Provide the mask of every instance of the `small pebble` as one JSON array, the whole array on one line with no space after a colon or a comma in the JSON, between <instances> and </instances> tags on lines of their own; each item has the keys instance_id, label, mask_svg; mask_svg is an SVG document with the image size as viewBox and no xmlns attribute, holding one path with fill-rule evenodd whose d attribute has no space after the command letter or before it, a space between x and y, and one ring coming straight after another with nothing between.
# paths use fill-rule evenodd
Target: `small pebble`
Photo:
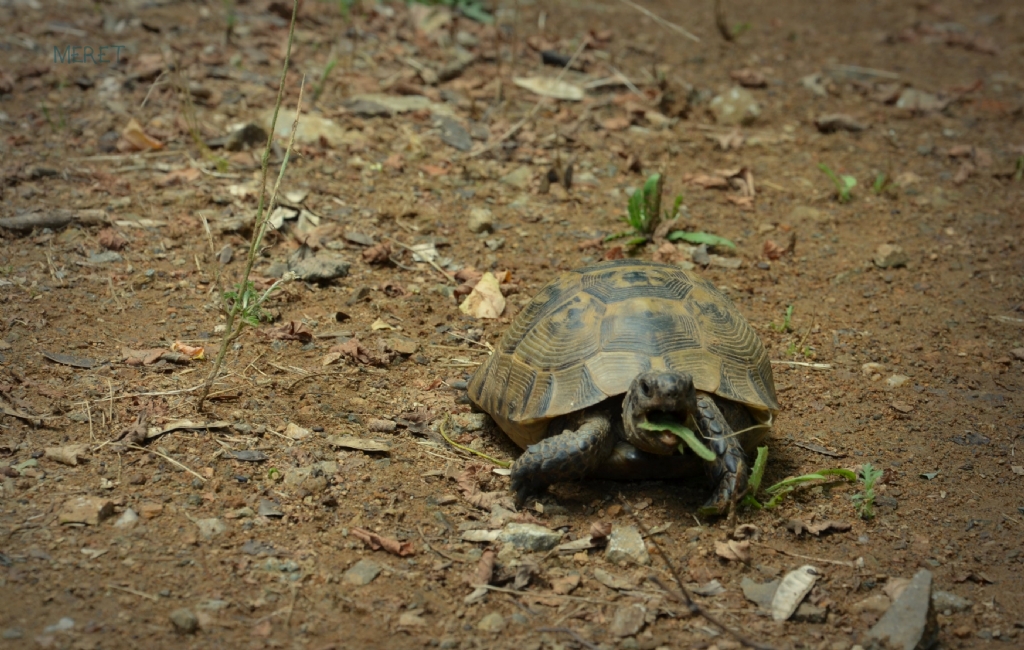
<instances>
[{"instance_id":1,"label":"small pebble","mask_svg":"<svg viewBox=\"0 0 1024 650\"><path fill-rule=\"evenodd\" d=\"M199 626L198 618L189 608L180 608L172 611L169 617L176 631L181 634L192 634L196 632Z\"/></svg>"}]
</instances>

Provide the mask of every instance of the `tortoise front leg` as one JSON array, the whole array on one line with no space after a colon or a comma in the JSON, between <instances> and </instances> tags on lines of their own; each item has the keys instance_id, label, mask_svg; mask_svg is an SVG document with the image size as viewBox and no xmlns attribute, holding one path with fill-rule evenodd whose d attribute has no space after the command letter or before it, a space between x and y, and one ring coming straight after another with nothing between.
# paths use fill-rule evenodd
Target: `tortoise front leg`
<instances>
[{"instance_id":1,"label":"tortoise front leg","mask_svg":"<svg viewBox=\"0 0 1024 650\"><path fill-rule=\"evenodd\" d=\"M708 472L714 487L712 495L703 507L718 513L723 513L745 494L749 472L746 457L738 438L711 396L707 393L697 392L697 409L694 416L699 428L706 438L717 459L707 464Z\"/></svg>"},{"instance_id":2,"label":"tortoise front leg","mask_svg":"<svg viewBox=\"0 0 1024 650\"><path fill-rule=\"evenodd\" d=\"M592 410L584 413L577 428L547 438L534 445L530 445L511 467L511 487L515 494L516 505L521 507L528 496L542 490L553 483L581 479L594 472L611 454L616 441L610 416L606 410Z\"/></svg>"}]
</instances>

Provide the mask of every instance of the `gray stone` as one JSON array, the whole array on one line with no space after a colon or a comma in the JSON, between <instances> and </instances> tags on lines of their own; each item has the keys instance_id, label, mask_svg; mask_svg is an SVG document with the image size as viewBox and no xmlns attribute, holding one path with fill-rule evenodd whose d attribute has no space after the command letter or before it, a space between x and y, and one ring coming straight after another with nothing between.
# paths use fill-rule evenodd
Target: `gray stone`
<instances>
[{"instance_id":1,"label":"gray stone","mask_svg":"<svg viewBox=\"0 0 1024 650\"><path fill-rule=\"evenodd\" d=\"M362 586L371 583L379 574L382 568L376 563L367 559L361 559L347 571L346 571L342 578L348 583L358 586Z\"/></svg>"},{"instance_id":2,"label":"gray stone","mask_svg":"<svg viewBox=\"0 0 1024 650\"><path fill-rule=\"evenodd\" d=\"M643 605L636 604L625 606L621 606L616 610L611 624L609 630L612 635L619 637L633 636L640 632L645 625L646 609Z\"/></svg>"},{"instance_id":3,"label":"gray stone","mask_svg":"<svg viewBox=\"0 0 1024 650\"><path fill-rule=\"evenodd\" d=\"M12 640L19 639L23 637L23 633L20 629L16 628L7 628L0 634L0 638L7 640Z\"/></svg>"},{"instance_id":4,"label":"gray stone","mask_svg":"<svg viewBox=\"0 0 1024 650\"><path fill-rule=\"evenodd\" d=\"M482 618L477 625L477 629L483 632L496 634L504 630L506 626L506 622L503 616L498 612L491 612Z\"/></svg>"},{"instance_id":5,"label":"gray stone","mask_svg":"<svg viewBox=\"0 0 1024 650\"><path fill-rule=\"evenodd\" d=\"M529 186L533 178L533 171L531 167L523 165L519 167L508 174L501 178L501 182L517 188L523 189Z\"/></svg>"},{"instance_id":6,"label":"gray stone","mask_svg":"<svg viewBox=\"0 0 1024 650\"><path fill-rule=\"evenodd\" d=\"M906 650L926 650L936 643L939 629L931 595L932 575L929 570L919 570L896 601L892 604L878 623L866 633L864 646L867 650L887 648Z\"/></svg>"},{"instance_id":7,"label":"gray stone","mask_svg":"<svg viewBox=\"0 0 1024 650\"><path fill-rule=\"evenodd\" d=\"M608 561L614 564L624 561L641 565L649 565L650 557L647 551L646 546L636 526L614 526L611 534L608 538L605 556Z\"/></svg>"},{"instance_id":8,"label":"gray stone","mask_svg":"<svg viewBox=\"0 0 1024 650\"><path fill-rule=\"evenodd\" d=\"M258 508L258 515L266 517L281 517L285 514L281 509L279 504L272 500L266 499L261 499Z\"/></svg>"},{"instance_id":9,"label":"gray stone","mask_svg":"<svg viewBox=\"0 0 1024 650\"><path fill-rule=\"evenodd\" d=\"M220 518L208 518L194 521L198 528L200 536L205 540L211 539L227 531L227 525Z\"/></svg>"},{"instance_id":10,"label":"gray stone","mask_svg":"<svg viewBox=\"0 0 1024 650\"><path fill-rule=\"evenodd\" d=\"M739 86L735 86L726 92L713 98L710 103L709 107L719 125L730 125L751 124L760 114L760 108L753 94L749 91Z\"/></svg>"},{"instance_id":11,"label":"gray stone","mask_svg":"<svg viewBox=\"0 0 1024 650\"><path fill-rule=\"evenodd\" d=\"M959 596L950 592L942 591L935 591L932 596L932 601L936 610L943 612L949 611L954 612L962 612L970 608L974 604L970 600Z\"/></svg>"},{"instance_id":12,"label":"gray stone","mask_svg":"<svg viewBox=\"0 0 1024 650\"><path fill-rule=\"evenodd\" d=\"M469 230L474 233L493 232L493 228L494 222L492 213L489 209L483 208L474 208L469 212L468 224Z\"/></svg>"},{"instance_id":13,"label":"gray stone","mask_svg":"<svg viewBox=\"0 0 1024 650\"><path fill-rule=\"evenodd\" d=\"M485 428L490 418L486 413L467 413L461 414L455 416L455 422L457 426L461 427L464 431L469 432L479 431Z\"/></svg>"},{"instance_id":14,"label":"gray stone","mask_svg":"<svg viewBox=\"0 0 1024 650\"><path fill-rule=\"evenodd\" d=\"M741 582L741 588L745 597L752 602L766 609L770 607L775 593L780 583L779 579L766 583L758 583L748 577L744 577Z\"/></svg>"},{"instance_id":15,"label":"gray stone","mask_svg":"<svg viewBox=\"0 0 1024 650\"><path fill-rule=\"evenodd\" d=\"M112 251L105 251L97 253L91 254L88 259L89 263L94 264L103 264L119 262L123 259L119 253Z\"/></svg>"},{"instance_id":16,"label":"gray stone","mask_svg":"<svg viewBox=\"0 0 1024 650\"><path fill-rule=\"evenodd\" d=\"M198 616L187 608L180 608L172 611L169 617L174 627L175 631L181 634L193 634L198 630L199 624Z\"/></svg>"},{"instance_id":17,"label":"gray stone","mask_svg":"<svg viewBox=\"0 0 1024 650\"><path fill-rule=\"evenodd\" d=\"M139 518L138 514L130 507L127 508L114 523L114 526L118 528L132 528L138 522Z\"/></svg>"},{"instance_id":18,"label":"gray stone","mask_svg":"<svg viewBox=\"0 0 1024 650\"><path fill-rule=\"evenodd\" d=\"M498 536L498 541L512 544L517 549L534 552L551 550L561 541L562 534L558 532L539 525L527 523L508 523Z\"/></svg>"},{"instance_id":19,"label":"gray stone","mask_svg":"<svg viewBox=\"0 0 1024 650\"><path fill-rule=\"evenodd\" d=\"M466 128L456 120L450 117L442 116L438 120L437 125L440 130L440 136L442 141L460 151L469 151L472 147L472 139Z\"/></svg>"},{"instance_id":20,"label":"gray stone","mask_svg":"<svg viewBox=\"0 0 1024 650\"><path fill-rule=\"evenodd\" d=\"M882 244L877 249L873 260L875 265L881 268L892 268L906 266L909 261L909 257L901 246L888 244Z\"/></svg>"},{"instance_id":21,"label":"gray stone","mask_svg":"<svg viewBox=\"0 0 1024 650\"><path fill-rule=\"evenodd\" d=\"M74 629L75 625L75 621L69 617L62 617L56 624L47 626L43 630L44 634L52 634L60 632L68 632Z\"/></svg>"},{"instance_id":22,"label":"gray stone","mask_svg":"<svg viewBox=\"0 0 1024 650\"><path fill-rule=\"evenodd\" d=\"M813 623L824 623L827 619L827 609L813 605L804 601L797 608L791 619L796 622Z\"/></svg>"},{"instance_id":23,"label":"gray stone","mask_svg":"<svg viewBox=\"0 0 1024 650\"><path fill-rule=\"evenodd\" d=\"M436 103L421 95L412 95L402 96L379 93L371 93L369 94L355 95L346 100L345 105L349 112L358 116L370 117L379 116L390 116L397 113L403 113L425 109L436 115L445 115L452 116L454 112L452 108L442 103Z\"/></svg>"},{"instance_id":24,"label":"gray stone","mask_svg":"<svg viewBox=\"0 0 1024 650\"><path fill-rule=\"evenodd\" d=\"M347 277L351 264L339 256L328 254L323 254L302 260L290 266L290 270L295 273L299 280L310 282L323 282L342 277Z\"/></svg>"}]
</instances>

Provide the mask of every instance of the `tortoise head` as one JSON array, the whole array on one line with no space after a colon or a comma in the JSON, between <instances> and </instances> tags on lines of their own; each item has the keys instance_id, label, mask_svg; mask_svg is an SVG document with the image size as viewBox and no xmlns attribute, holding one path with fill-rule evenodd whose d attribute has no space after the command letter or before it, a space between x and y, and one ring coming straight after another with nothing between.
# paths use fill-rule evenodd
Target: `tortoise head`
<instances>
[{"instance_id":1,"label":"tortoise head","mask_svg":"<svg viewBox=\"0 0 1024 650\"><path fill-rule=\"evenodd\" d=\"M637 375L632 382L623 400L623 422L626 441L639 449L657 455L672 455L679 446L679 438L666 430L655 431L642 429L639 425L654 415L684 423L697 411L696 393L692 378L689 374L670 371L649 371Z\"/></svg>"}]
</instances>

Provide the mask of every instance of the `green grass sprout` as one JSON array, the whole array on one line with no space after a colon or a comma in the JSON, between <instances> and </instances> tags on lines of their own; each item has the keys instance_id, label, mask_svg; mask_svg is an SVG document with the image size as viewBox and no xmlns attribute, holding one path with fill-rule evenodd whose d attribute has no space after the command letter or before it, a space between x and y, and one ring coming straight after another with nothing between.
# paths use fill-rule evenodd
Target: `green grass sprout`
<instances>
[{"instance_id":1,"label":"green grass sprout","mask_svg":"<svg viewBox=\"0 0 1024 650\"><path fill-rule=\"evenodd\" d=\"M731 241L723 237L704 232L692 232L679 230L671 233L666 238L671 241L682 240L696 245L704 244L710 246L723 246L735 249L736 245Z\"/></svg>"},{"instance_id":2,"label":"green grass sprout","mask_svg":"<svg viewBox=\"0 0 1024 650\"><path fill-rule=\"evenodd\" d=\"M848 203L851 199L850 191L858 184L856 178L850 175L838 175L828 166L821 162L817 167L828 176L835 186L837 199L839 203Z\"/></svg>"},{"instance_id":3,"label":"green grass sprout","mask_svg":"<svg viewBox=\"0 0 1024 650\"><path fill-rule=\"evenodd\" d=\"M641 429L652 431L668 431L682 439L679 448L680 453L685 453L685 448L689 448L703 460L711 462L716 459L715 453L701 442L695 433L687 427L677 422L666 418L659 418L655 420L648 420L638 424Z\"/></svg>"},{"instance_id":4,"label":"green grass sprout","mask_svg":"<svg viewBox=\"0 0 1024 650\"><path fill-rule=\"evenodd\" d=\"M874 503L875 495L874 488L876 483L884 474L883 470L875 468L869 463L864 463L860 470L860 477L864 484L864 488L862 492L855 495L852 498L857 507L859 515L864 519L870 519L874 517Z\"/></svg>"},{"instance_id":5,"label":"green grass sprout","mask_svg":"<svg viewBox=\"0 0 1024 650\"><path fill-rule=\"evenodd\" d=\"M781 325L777 325L774 323L770 324L771 328L778 332L783 333L791 331L791 319L794 308L794 305L788 305L784 315L784 319Z\"/></svg>"},{"instance_id":6,"label":"green grass sprout","mask_svg":"<svg viewBox=\"0 0 1024 650\"><path fill-rule=\"evenodd\" d=\"M769 487L763 491L770 499L765 503L761 503L756 497L761 484L768 456L768 447L759 447L748 484L748 490L741 503L753 509L772 509L781 503L785 498L799 487L812 482L827 481L835 477L852 482L856 482L857 478L855 473L850 470L842 468L825 469L795 477L788 478Z\"/></svg>"}]
</instances>

